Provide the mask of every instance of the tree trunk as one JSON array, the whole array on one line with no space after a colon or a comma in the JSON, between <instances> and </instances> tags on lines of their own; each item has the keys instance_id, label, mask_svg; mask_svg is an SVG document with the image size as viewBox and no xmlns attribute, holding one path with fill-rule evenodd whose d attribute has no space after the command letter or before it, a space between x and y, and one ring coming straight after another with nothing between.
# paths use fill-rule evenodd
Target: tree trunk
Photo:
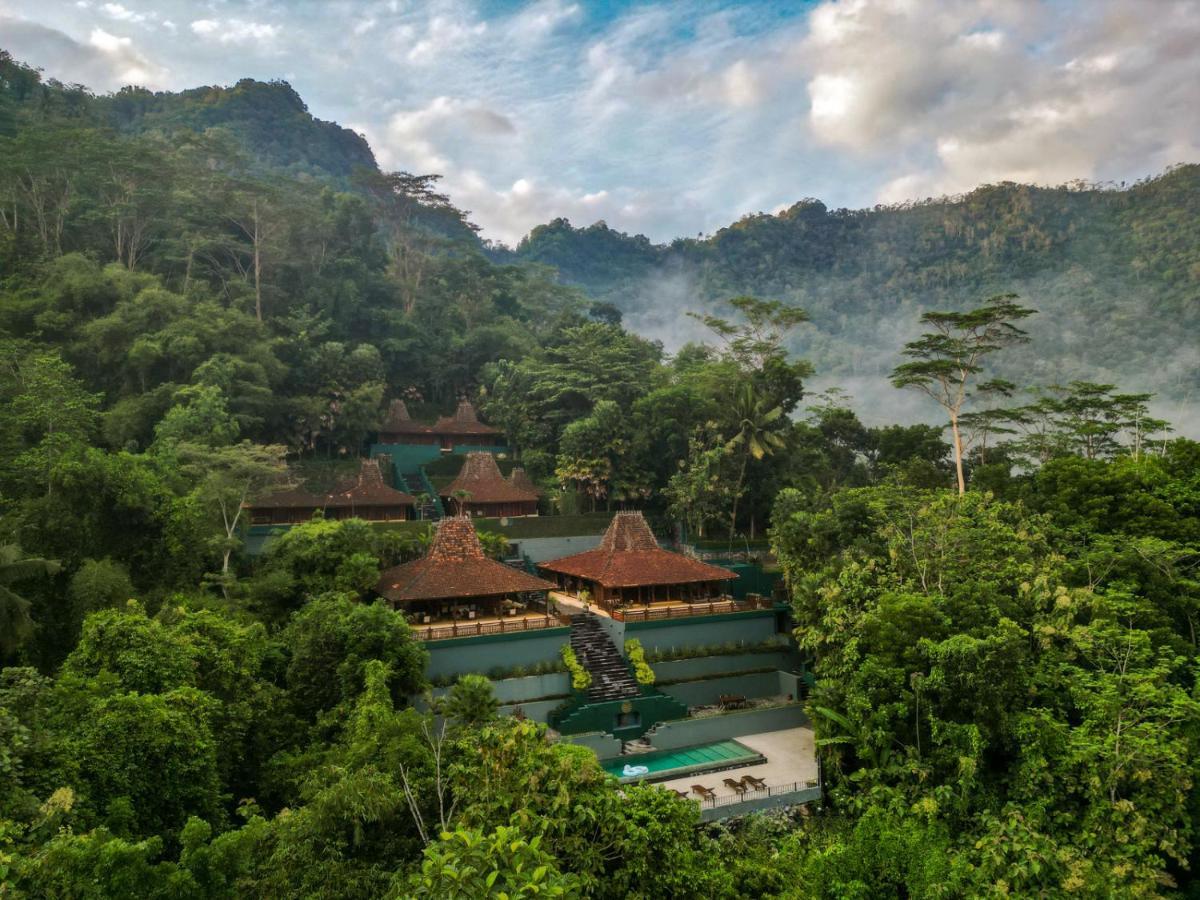
<instances>
[{"instance_id":1,"label":"tree trunk","mask_svg":"<svg viewBox=\"0 0 1200 900\"><path fill-rule=\"evenodd\" d=\"M962 440L958 425L958 418L956 414L951 414L950 418L953 440L958 490L960 495L965 494L965 482L963 464Z\"/></svg>"},{"instance_id":2,"label":"tree trunk","mask_svg":"<svg viewBox=\"0 0 1200 900\"><path fill-rule=\"evenodd\" d=\"M736 526L736 516L740 498L740 494L748 462L748 455L744 455L734 493L729 532L729 542L732 543Z\"/></svg>"},{"instance_id":3,"label":"tree trunk","mask_svg":"<svg viewBox=\"0 0 1200 900\"><path fill-rule=\"evenodd\" d=\"M254 255L255 303L256 317L258 322L263 322L261 286L261 247L259 217L257 199L255 199L253 207L253 219L254 231L253 235Z\"/></svg>"}]
</instances>

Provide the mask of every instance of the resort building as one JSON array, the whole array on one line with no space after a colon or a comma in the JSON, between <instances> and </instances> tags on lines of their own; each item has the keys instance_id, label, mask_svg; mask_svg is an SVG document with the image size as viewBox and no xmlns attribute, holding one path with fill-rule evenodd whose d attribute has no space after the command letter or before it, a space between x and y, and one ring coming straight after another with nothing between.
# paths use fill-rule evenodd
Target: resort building
<instances>
[{"instance_id":1,"label":"resort building","mask_svg":"<svg viewBox=\"0 0 1200 900\"><path fill-rule=\"evenodd\" d=\"M591 601L610 614L634 605L707 603L725 598L727 583L738 576L727 569L661 549L641 512L617 512L597 548L562 558L539 563L538 568L555 579L560 590L577 597L585 590Z\"/></svg>"},{"instance_id":2,"label":"resort building","mask_svg":"<svg viewBox=\"0 0 1200 900\"><path fill-rule=\"evenodd\" d=\"M538 493L514 485L503 477L493 456L486 452L473 452L468 454L459 475L447 486L438 491L447 510L473 517L511 517L534 516L538 514Z\"/></svg>"},{"instance_id":3,"label":"resort building","mask_svg":"<svg viewBox=\"0 0 1200 900\"><path fill-rule=\"evenodd\" d=\"M499 633L561 624L549 615L545 600L552 583L489 558L484 553L473 523L464 516L443 518L437 525L430 549L424 557L386 570L381 575L375 590L392 608L404 613L423 638ZM422 634L421 625L429 626L438 633Z\"/></svg>"},{"instance_id":4,"label":"resort building","mask_svg":"<svg viewBox=\"0 0 1200 900\"><path fill-rule=\"evenodd\" d=\"M474 407L468 400L464 399L459 402L455 415L439 418L429 430L444 450L462 446L496 446L504 444L504 436L500 430L479 421Z\"/></svg>"},{"instance_id":5,"label":"resort building","mask_svg":"<svg viewBox=\"0 0 1200 900\"><path fill-rule=\"evenodd\" d=\"M515 467L510 474L508 480L511 485L534 495L538 497L542 497L542 492L537 487L526 471L523 467Z\"/></svg>"},{"instance_id":6,"label":"resort building","mask_svg":"<svg viewBox=\"0 0 1200 900\"><path fill-rule=\"evenodd\" d=\"M361 518L370 521L396 521L414 518L415 497L386 485L377 460L361 460L359 473L353 482L338 487L326 494L313 493L299 488L292 488L270 494L246 504L252 525L287 525L307 522L318 509L329 519Z\"/></svg>"},{"instance_id":7,"label":"resort building","mask_svg":"<svg viewBox=\"0 0 1200 900\"><path fill-rule=\"evenodd\" d=\"M403 399L396 399L391 402L386 416L379 429L379 442L383 444L437 444L438 440L431 430L430 426L413 420Z\"/></svg>"}]
</instances>

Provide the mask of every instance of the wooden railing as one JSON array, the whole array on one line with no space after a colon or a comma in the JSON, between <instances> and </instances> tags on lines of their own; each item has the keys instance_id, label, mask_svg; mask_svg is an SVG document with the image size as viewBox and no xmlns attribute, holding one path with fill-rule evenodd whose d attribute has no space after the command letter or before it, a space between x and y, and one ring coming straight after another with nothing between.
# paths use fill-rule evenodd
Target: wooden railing
<instances>
[{"instance_id":1,"label":"wooden railing","mask_svg":"<svg viewBox=\"0 0 1200 900\"><path fill-rule=\"evenodd\" d=\"M613 619L626 622L638 622L711 615L773 608L773 601L768 598L760 598L741 601L731 599L677 604L677 605L642 608L615 608L610 612Z\"/></svg>"},{"instance_id":2,"label":"wooden railing","mask_svg":"<svg viewBox=\"0 0 1200 900\"><path fill-rule=\"evenodd\" d=\"M433 641L452 638L523 632L559 627L569 624L555 616L547 616L540 618L525 618L487 622L458 622L447 625L412 626L416 638L423 641Z\"/></svg>"}]
</instances>

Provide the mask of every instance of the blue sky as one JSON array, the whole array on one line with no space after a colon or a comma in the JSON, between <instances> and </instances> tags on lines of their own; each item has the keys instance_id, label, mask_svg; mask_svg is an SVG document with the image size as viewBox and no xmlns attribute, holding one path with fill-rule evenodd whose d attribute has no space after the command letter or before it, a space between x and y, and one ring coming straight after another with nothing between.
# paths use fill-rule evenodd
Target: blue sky
<instances>
[{"instance_id":1,"label":"blue sky","mask_svg":"<svg viewBox=\"0 0 1200 900\"><path fill-rule=\"evenodd\" d=\"M989 181L1131 180L1200 156L1200 2L1194 0L1099 0L1041 3L1030 0L829 0L798 4L691 2L594 4L561 0L429 0L300 0L0 0L0 46L58 78L109 91L130 82L171 90L244 78L287 78L320 116L365 133L383 166L444 174L447 189L493 239L514 243L534 225L560 215L582 225L598 220L660 241L714 230L746 213L777 210L812 196L835 206L863 206L960 192Z\"/></svg>"}]
</instances>

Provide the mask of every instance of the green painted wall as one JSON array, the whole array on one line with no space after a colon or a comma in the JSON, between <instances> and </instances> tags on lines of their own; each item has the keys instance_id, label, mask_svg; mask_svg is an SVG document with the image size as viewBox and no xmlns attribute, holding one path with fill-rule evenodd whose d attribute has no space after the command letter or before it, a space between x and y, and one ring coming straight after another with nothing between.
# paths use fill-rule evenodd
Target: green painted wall
<instances>
[{"instance_id":1,"label":"green painted wall","mask_svg":"<svg viewBox=\"0 0 1200 900\"><path fill-rule=\"evenodd\" d=\"M597 731L610 733L621 740L630 740L640 736L659 723L688 716L687 707L673 698L648 688L642 697L599 703L584 703L571 710L555 723L550 723L563 735ZM617 718L627 704L641 716L638 724L625 727L617 727Z\"/></svg>"},{"instance_id":2,"label":"green painted wall","mask_svg":"<svg viewBox=\"0 0 1200 900\"><path fill-rule=\"evenodd\" d=\"M770 667L785 670L791 669L801 664L799 655L789 650L781 651L707 656L688 659L659 661L651 664L659 682L687 680Z\"/></svg>"},{"instance_id":3,"label":"green painted wall","mask_svg":"<svg viewBox=\"0 0 1200 900\"><path fill-rule=\"evenodd\" d=\"M677 699L689 707L713 705L717 704L721 695L737 695L752 699L764 698L780 695L780 673L776 671L712 678L662 686L662 692Z\"/></svg>"},{"instance_id":4,"label":"green painted wall","mask_svg":"<svg viewBox=\"0 0 1200 900\"><path fill-rule=\"evenodd\" d=\"M670 620L647 622L628 622L625 627L625 638L637 637L648 652L655 648L689 647L742 642L750 644L758 644L776 634L776 613L772 610L758 610L753 612L733 613L687 620Z\"/></svg>"},{"instance_id":5,"label":"green painted wall","mask_svg":"<svg viewBox=\"0 0 1200 900\"><path fill-rule=\"evenodd\" d=\"M571 743L589 748L602 760L614 758L621 755L622 745L621 741L609 734L602 732L588 732L561 736L561 742Z\"/></svg>"},{"instance_id":6,"label":"green painted wall","mask_svg":"<svg viewBox=\"0 0 1200 900\"><path fill-rule=\"evenodd\" d=\"M563 627L532 632L459 638L424 643L431 658L425 674L430 678L447 675L452 676L467 673L487 674L496 669L508 669L516 665L529 666L542 662L558 660L561 647L569 641L569 628Z\"/></svg>"}]
</instances>

